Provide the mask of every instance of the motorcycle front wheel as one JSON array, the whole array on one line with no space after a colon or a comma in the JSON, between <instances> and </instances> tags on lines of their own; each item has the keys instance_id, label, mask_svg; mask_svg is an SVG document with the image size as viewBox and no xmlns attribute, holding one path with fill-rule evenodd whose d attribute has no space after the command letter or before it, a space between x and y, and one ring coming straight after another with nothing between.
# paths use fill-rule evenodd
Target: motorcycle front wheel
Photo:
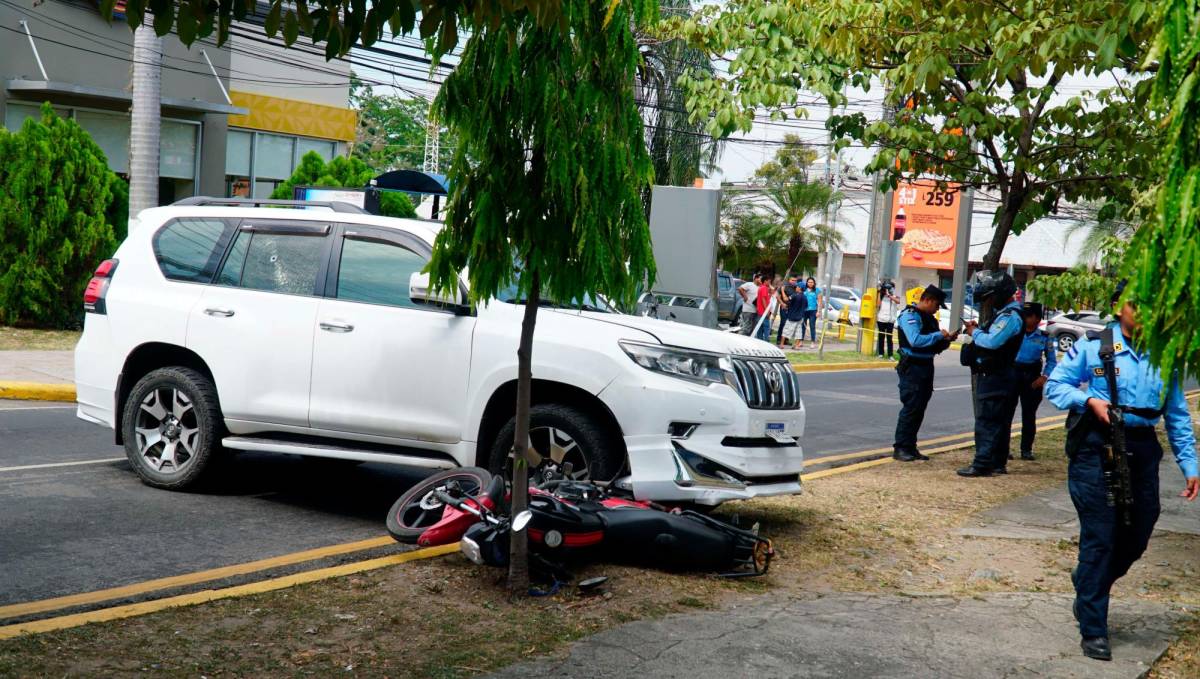
<instances>
[{"instance_id":1,"label":"motorcycle front wheel","mask_svg":"<svg viewBox=\"0 0 1200 679\"><path fill-rule=\"evenodd\" d=\"M415 544L424 531L442 519L445 504L435 495L437 490L445 490L455 485L464 497L475 498L488 488L492 480L491 473L480 467L464 467L440 472L416 484L397 499L389 511L386 521L387 529L394 539L402 543Z\"/></svg>"}]
</instances>

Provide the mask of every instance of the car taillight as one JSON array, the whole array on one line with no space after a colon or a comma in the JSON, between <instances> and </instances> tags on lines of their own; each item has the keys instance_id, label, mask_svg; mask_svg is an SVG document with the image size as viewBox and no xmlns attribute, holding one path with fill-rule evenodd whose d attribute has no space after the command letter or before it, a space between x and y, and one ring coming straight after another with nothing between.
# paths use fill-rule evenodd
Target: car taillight
<instances>
[{"instance_id":1,"label":"car taillight","mask_svg":"<svg viewBox=\"0 0 1200 679\"><path fill-rule=\"evenodd\" d=\"M105 297L109 285L118 263L117 259L108 259L101 263L90 280L84 292L84 311L102 314L106 314Z\"/></svg>"}]
</instances>

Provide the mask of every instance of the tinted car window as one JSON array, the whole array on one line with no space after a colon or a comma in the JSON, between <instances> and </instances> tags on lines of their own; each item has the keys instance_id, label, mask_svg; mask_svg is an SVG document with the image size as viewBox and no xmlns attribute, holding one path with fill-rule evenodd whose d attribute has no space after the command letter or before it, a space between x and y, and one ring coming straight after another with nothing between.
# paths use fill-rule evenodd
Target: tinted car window
<instances>
[{"instance_id":1,"label":"tinted car window","mask_svg":"<svg viewBox=\"0 0 1200 679\"><path fill-rule=\"evenodd\" d=\"M218 283L252 289L289 294L313 295L324 249L325 238L318 236L242 231L218 277Z\"/></svg>"},{"instance_id":2,"label":"tinted car window","mask_svg":"<svg viewBox=\"0 0 1200 679\"><path fill-rule=\"evenodd\" d=\"M410 298L409 281L411 274L421 271L426 263L426 258L398 245L379 241L346 238L343 242L338 277L336 298L344 300L402 307L417 307Z\"/></svg>"},{"instance_id":3,"label":"tinted car window","mask_svg":"<svg viewBox=\"0 0 1200 679\"><path fill-rule=\"evenodd\" d=\"M234 230L234 225L226 220L219 219L185 218L169 222L154 236L153 249L161 271L169 280L206 283L210 282Z\"/></svg>"},{"instance_id":4,"label":"tinted car window","mask_svg":"<svg viewBox=\"0 0 1200 679\"><path fill-rule=\"evenodd\" d=\"M728 292L731 288L731 279L726 276L718 276L718 288L720 292Z\"/></svg>"}]
</instances>

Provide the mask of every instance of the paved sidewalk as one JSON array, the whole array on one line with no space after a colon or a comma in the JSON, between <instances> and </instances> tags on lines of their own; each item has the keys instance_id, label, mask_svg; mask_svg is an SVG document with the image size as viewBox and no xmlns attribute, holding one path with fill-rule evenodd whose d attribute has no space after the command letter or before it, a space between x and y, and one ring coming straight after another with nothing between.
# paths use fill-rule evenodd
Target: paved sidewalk
<instances>
[{"instance_id":1,"label":"paved sidewalk","mask_svg":"<svg viewBox=\"0 0 1200 679\"><path fill-rule=\"evenodd\" d=\"M1070 539L1079 535L1078 518L1066 487L1062 485L1022 497L973 517L959 532L964 535L980 537L1012 539ZM1156 532L1170 532L1200 535L1200 502L1188 502L1177 495L1183 487L1183 477L1168 450L1160 466L1160 500L1162 511L1155 528Z\"/></svg>"},{"instance_id":2,"label":"paved sidewalk","mask_svg":"<svg viewBox=\"0 0 1200 679\"><path fill-rule=\"evenodd\" d=\"M0 351L0 383L5 381L56 384L70 384L74 382L73 351Z\"/></svg>"},{"instance_id":3,"label":"paved sidewalk","mask_svg":"<svg viewBox=\"0 0 1200 679\"><path fill-rule=\"evenodd\" d=\"M1092 661L1081 656L1068 596L1036 593L1010 593L963 599L861 594L840 594L781 601L776 597L761 597L737 608L628 623L572 645L567 658L542 659L514 665L492 676L503 678L592 679L631 677L697 679L737 677L892 677L903 679L918 677L1085 677L1092 679L1140 678L1165 651L1172 637L1173 623L1183 616L1159 604L1140 601L1115 601L1111 614L1114 662Z\"/></svg>"}]
</instances>

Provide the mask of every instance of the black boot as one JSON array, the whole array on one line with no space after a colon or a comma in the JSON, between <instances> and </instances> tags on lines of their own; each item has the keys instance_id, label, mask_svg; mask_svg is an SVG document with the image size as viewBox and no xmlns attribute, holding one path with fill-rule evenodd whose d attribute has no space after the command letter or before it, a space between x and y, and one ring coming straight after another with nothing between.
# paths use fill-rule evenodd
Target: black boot
<instances>
[{"instance_id":1,"label":"black boot","mask_svg":"<svg viewBox=\"0 0 1200 679\"><path fill-rule=\"evenodd\" d=\"M908 451L897 450L894 451L893 458L898 461L905 462L911 462L917 460L919 457Z\"/></svg>"},{"instance_id":2,"label":"black boot","mask_svg":"<svg viewBox=\"0 0 1200 679\"><path fill-rule=\"evenodd\" d=\"M929 456L923 454L918 451L913 451L912 454L916 460L927 461L930 459Z\"/></svg>"},{"instance_id":3,"label":"black boot","mask_svg":"<svg viewBox=\"0 0 1200 679\"><path fill-rule=\"evenodd\" d=\"M983 469L978 468L972 465L957 470L957 475L964 477L989 477L993 474L991 470Z\"/></svg>"},{"instance_id":4,"label":"black boot","mask_svg":"<svg viewBox=\"0 0 1200 679\"><path fill-rule=\"evenodd\" d=\"M1032 461L1036 459L1034 455L1031 451L1021 451L1021 459L1027 461Z\"/></svg>"},{"instance_id":5,"label":"black boot","mask_svg":"<svg viewBox=\"0 0 1200 679\"><path fill-rule=\"evenodd\" d=\"M1083 637L1081 641L1081 648L1084 655L1089 658L1106 661L1112 661L1112 655L1108 637Z\"/></svg>"}]
</instances>

